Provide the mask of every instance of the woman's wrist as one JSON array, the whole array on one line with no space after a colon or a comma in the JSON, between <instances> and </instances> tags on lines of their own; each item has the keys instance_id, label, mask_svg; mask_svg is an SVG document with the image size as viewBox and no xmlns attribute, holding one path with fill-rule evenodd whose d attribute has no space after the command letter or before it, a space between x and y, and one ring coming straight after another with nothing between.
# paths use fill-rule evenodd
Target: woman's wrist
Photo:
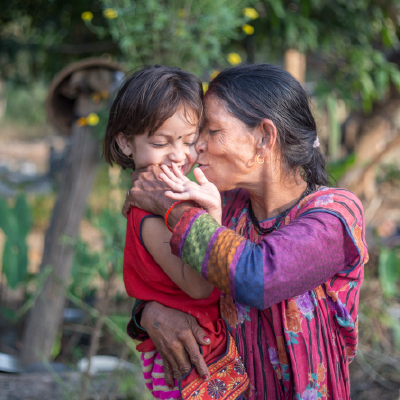
<instances>
[{"instance_id":1,"label":"woman's wrist","mask_svg":"<svg viewBox=\"0 0 400 400\"><path fill-rule=\"evenodd\" d=\"M157 317L161 311L161 309L165 307L155 301L148 301L144 306L142 312L140 323L141 327L147 331L151 330L153 328L157 329L157 323L154 322L159 321Z\"/></svg>"},{"instance_id":2,"label":"woman's wrist","mask_svg":"<svg viewBox=\"0 0 400 400\"><path fill-rule=\"evenodd\" d=\"M176 205L169 213L167 221L169 226L173 229L174 229L177 224L184 213L187 209L193 207L193 202L189 201L182 203Z\"/></svg>"}]
</instances>

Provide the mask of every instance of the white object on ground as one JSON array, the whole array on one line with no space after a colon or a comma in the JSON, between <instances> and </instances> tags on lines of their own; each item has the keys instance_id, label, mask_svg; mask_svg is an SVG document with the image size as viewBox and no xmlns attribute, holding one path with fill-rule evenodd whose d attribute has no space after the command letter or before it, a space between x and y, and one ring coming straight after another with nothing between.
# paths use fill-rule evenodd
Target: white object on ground
<instances>
[{"instance_id":1,"label":"white object on ground","mask_svg":"<svg viewBox=\"0 0 400 400\"><path fill-rule=\"evenodd\" d=\"M4 353L0 353L0 371L2 372L15 373L20 373L22 370L19 363L18 357L10 355Z\"/></svg>"},{"instance_id":2,"label":"white object on ground","mask_svg":"<svg viewBox=\"0 0 400 400\"><path fill-rule=\"evenodd\" d=\"M111 356L104 356L98 355L92 357L91 360L89 372L91 375L95 374L99 372L111 372L115 370L122 369L127 369L133 372L138 372L138 367L131 363L119 358ZM83 373L87 371L88 365L89 362L87 358L82 358L77 364L78 370Z\"/></svg>"}]
</instances>

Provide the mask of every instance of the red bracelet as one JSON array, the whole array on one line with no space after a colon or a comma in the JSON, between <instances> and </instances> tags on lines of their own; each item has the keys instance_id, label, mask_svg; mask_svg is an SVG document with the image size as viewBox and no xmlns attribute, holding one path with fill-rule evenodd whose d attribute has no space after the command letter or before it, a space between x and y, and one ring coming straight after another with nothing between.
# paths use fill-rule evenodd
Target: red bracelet
<instances>
[{"instance_id":1,"label":"red bracelet","mask_svg":"<svg viewBox=\"0 0 400 400\"><path fill-rule=\"evenodd\" d=\"M173 232L173 231L169 226L167 221L169 214L173 208L177 205L181 203L190 202L195 203L193 204L197 207L201 207L198 204L193 201L189 200L180 200L182 201L178 201L173 204L172 205L167 211L165 217L165 224L169 231Z\"/></svg>"}]
</instances>

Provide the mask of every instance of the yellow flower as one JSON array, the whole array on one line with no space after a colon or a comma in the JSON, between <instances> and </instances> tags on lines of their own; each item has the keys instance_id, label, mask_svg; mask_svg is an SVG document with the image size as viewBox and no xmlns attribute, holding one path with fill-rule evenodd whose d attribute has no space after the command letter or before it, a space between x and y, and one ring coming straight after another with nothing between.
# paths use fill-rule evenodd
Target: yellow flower
<instances>
[{"instance_id":1,"label":"yellow flower","mask_svg":"<svg viewBox=\"0 0 400 400\"><path fill-rule=\"evenodd\" d=\"M104 17L108 19L113 19L117 18L118 14L118 12L113 8L108 8L103 11L103 13Z\"/></svg>"},{"instance_id":2,"label":"yellow flower","mask_svg":"<svg viewBox=\"0 0 400 400\"><path fill-rule=\"evenodd\" d=\"M88 125L93 126L97 125L99 123L99 119L98 115L94 113L91 113L86 117L86 121Z\"/></svg>"},{"instance_id":3,"label":"yellow flower","mask_svg":"<svg viewBox=\"0 0 400 400\"><path fill-rule=\"evenodd\" d=\"M209 86L209 83L203 82L202 84L203 90L204 95L207 91Z\"/></svg>"},{"instance_id":4,"label":"yellow flower","mask_svg":"<svg viewBox=\"0 0 400 400\"><path fill-rule=\"evenodd\" d=\"M87 124L86 118L82 117L80 118L76 121L76 125L80 127L88 125Z\"/></svg>"},{"instance_id":5,"label":"yellow flower","mask_svg":"<svg viewBox=\"0 0 400 400\"><path fill-rule=\"evenodd\" d=\"M248 24L246 24L242 26L242 30L248 35L252 35L254 32L254 27Z\"/></svg>"},{"instance_id":6,"label":"yellow flower","mask_svg":"<svg viewBox=\"0 0 400 400\"><path fill-rule=\"evenodd\" d=\"M256 20L259 16L258 12L253 8L249 7L243 9L243 14L247 17L254 20L255 18Z\"/></svg>"},{"instance_id":7,"label":"yellow flower","mask_svg":"<svg viewBox=\"0 0 400 400\"><path fill-rule=\"evenodd\" d=\"M227 57L228 62L232 65L234 65L238 64L242 62L241 56L239 54L235 53L229 53Z\"/></svg>"},{"instance_id":8,"label":"yellow flower","mask_svg":"<svg viewBox=\"0 0 400 400\"><path fill-rule=\"evenodd\" d=\"M218 70L213 70L210 75L210 80L212 80L221 72Z\"/></svg>"},{"instance_id":9,"label":"yellow flower","mask_svg":"<svg viewBox=\"0 0 400 400\"><path fill-rule=\"evenodd\" d=\"M177 15L178 13L178 16L182 18L185 17L186 13L184 9L179 9Z\"/></svg>"},{"instance_id":10,"label":"yellow flower","mask_svg":"<svg viewBox=\"0 0 400 400\"><path fill-rule=\"evenodd\" d=\"M177 28L176 31L177 36L181 36L185 33L184 32L183 28Z\"/></svg>"},{"instance_id":11,"label":"yellow flower","mask_svg":"<svg viewBox=\"0 0 400 400\"><path fill-rule=\"evenodd\" d=\"M93 15L92 12L88 11L84 12L81 15L82 20L86 21L90 21L93 19Z\"/></svg>"}]
</instances>

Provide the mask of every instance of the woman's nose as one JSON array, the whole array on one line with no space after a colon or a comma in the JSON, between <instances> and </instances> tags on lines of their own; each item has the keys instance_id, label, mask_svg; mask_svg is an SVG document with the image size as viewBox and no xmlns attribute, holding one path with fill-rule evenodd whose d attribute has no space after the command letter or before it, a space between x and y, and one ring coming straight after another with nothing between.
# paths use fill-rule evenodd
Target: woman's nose
<instances>
[{"instance_id":1,"label":"woman's nose","mask_svg":"<svg viewBox=\"0 0 400 400\"><path fill-rule=\"evenodd\" d=\"M207 135L204 133L200 133L199 137L195 145L195 149L198 154L203 153L207 151Z\"/></svg>"}]
</instances>

